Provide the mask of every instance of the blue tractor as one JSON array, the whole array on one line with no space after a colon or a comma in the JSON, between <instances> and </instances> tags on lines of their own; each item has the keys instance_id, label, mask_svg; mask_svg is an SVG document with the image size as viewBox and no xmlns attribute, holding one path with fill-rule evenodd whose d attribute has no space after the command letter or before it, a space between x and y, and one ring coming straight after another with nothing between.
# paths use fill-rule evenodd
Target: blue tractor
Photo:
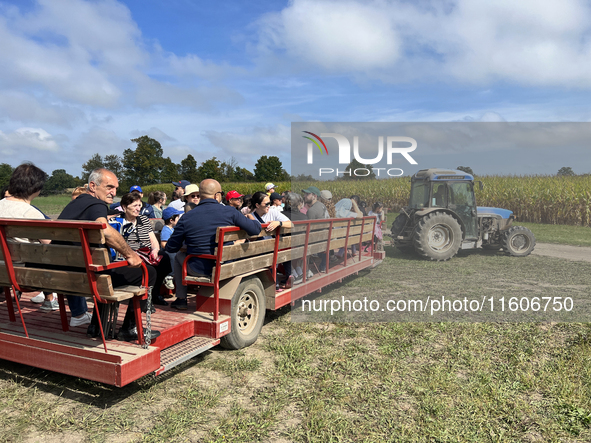
<instances>
[{"instance_id":1,"label":"blue tractor","mask_svg":"<svg viewBox=\"0 0 591 443\"><path fill-rule=\"evenodd\" d=\"M402 209L401 214L394 220L391 231L395 246L403 252L415 252L427 259L438 261L445 261L455 256L460 249L470 249L481 248L493 250L502 250L508 255L521 257L529 255L535 247L535 238L532 232L525 227L512 225L514 218L513 212L505 209L476 206L474 191L474 176L463 171L432 168L418 171L411 179L411 190L409 206ZM482 182L477 182L482 190Z\"/></svg>"}]
</instances>

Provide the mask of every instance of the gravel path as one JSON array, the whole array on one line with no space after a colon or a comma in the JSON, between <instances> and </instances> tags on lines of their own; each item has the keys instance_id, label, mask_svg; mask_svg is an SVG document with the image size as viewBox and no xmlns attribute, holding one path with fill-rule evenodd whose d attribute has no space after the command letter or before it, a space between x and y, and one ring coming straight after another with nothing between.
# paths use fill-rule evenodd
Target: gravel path
<instances>
[{"instance_id":1,"label":"gravel path","mask_svg":"<svg viewBox=\"0 0 591 443\"><path fill-rule=\"evenodd\" d=\"M547 256L577 261L591 262L591 247L583 247L566 245L543 243L537 243L532 254L536 255Z\"/></svg>"}]
</instances>

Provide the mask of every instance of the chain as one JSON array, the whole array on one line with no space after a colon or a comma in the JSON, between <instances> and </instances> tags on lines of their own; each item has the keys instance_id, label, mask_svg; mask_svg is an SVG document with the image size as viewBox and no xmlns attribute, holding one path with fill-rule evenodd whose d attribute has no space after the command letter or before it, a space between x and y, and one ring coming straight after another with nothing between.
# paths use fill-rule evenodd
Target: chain
<instances>
[{"instance_id":1,"label":"chain","mask_svg":"<svg viewBox=\"0 0 591 443\"><path fill-rule=\"evenodd\" d=\"M147 301L146 322L146 327L144 330L144 343L142 346L145 350L149 347L151 343L151 321L152 299L152 287L147 287L148 295Z\"/></svg>"}]
</instances>

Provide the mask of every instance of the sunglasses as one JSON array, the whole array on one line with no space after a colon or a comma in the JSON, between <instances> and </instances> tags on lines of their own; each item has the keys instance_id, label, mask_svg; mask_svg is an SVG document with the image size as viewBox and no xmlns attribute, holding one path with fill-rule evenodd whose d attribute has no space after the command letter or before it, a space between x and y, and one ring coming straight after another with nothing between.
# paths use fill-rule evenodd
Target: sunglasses
<instances>
[{"instance_id":1,"label":"sunglasses","mask_svg":"<svg viewBox=\"0 0 591 443\"><path fill-rule=\"evenodd\" d=\"M190 193L189 198L198 198L201 196L198 194L191 194Z\"/></svg>"},{"instance_id":2,"label":"sunglasses","mask_svg":"<svg viewBox=\"0 0 591 443\"><path fill-rule=\"evenodd\" d=\"M261 203L262 208L263 207L267 207L271 205L271 202L267 202L269 203Z\"/></svg>"}]
</instances>

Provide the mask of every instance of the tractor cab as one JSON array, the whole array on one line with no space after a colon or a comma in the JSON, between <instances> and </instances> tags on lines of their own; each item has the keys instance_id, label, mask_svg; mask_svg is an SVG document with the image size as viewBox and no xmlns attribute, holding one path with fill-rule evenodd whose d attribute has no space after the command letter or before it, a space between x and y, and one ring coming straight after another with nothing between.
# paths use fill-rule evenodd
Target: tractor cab
<instances>
[{"instance_id":1,"label":"tractor cab","mask_svg":"<svg viewBox=\"0 0 591 443\"><path fill-rule=\"evenodd\" d=\"M477 240L479 235L478 229L476 201L474 194L474 177L470 174L460 171L436 169L420 170L412 177L411 182L410 208L427 212L431 210L444 210L457 218L463 228L464 240Z\"/></svg>"}]
</instances>

